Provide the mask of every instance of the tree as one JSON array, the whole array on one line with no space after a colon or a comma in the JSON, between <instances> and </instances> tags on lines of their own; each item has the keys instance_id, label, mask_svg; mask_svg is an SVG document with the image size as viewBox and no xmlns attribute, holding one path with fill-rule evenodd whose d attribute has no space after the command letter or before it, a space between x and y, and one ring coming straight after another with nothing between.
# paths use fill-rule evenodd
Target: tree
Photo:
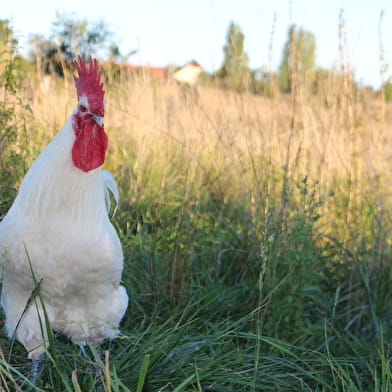
<instances>
[{"instance_id":1,"label":"tree","mask_svg":"<svg viewBox=\"0 0 392 392\"><path fill-rule=\"evenodd\" d=\"M383 83L382 87L384 95L384 98L386 102L392 102L392 78L390 77L387 81Z\"/></svg>"},{"instance_id":2,"label":"tree","mask_svg":"<svg viewBox=\"0 0 392 392\"><path fill-rule=\"evenodd\" d=\"M137 53L137 50L132 50L125 54L125 55L121 53L119 46L115 43L113 43L115 42L111 43L108 49L108 61L111 63L125 63L129 58Z\"/></svg>"},{"instance_id":3,"label":"tree","mask_svg":"<svg viewBox=\"0 0 392 392\"><path fill-rule=\"evenodd\" d=\"M276 74L269 71L262 67L258 69L252 71L252 75L251 90L254 94L261 95L271 98L275 96L276 92Z\"/></svg>"},{"instance_id":4,"label":"tree","mask_svg":"<svg viewBox=\"0 0 392 392\"><path fill-rule=\"evenodd\" d=\"M316 53L316 44L314 35L311 33L302 29L302 28L298 30L295 25L292 25L289 30L288 38L284 46L282 60L279 69L279 85L281 90L285 92L291 92L295 78L297 78L297 82L305 86L310 87L314 81Z\"/></svg>"},{"instance_id":5,"label":"tree","mask_svg":"<svg viewBox=\"0 0 392 392\"><path fill-rule=\"evenodd\" d=\"M86 61L90 57L104 58L112 62L124 62L136 51L131 51L126 56L122 55L117 44L112 41L113 34L107 24L103 21L93 23L89 22L85 19L78 19L75 15L57 14L57 19L53 22L51 38L47 38L41 35L33 35L30 40L33 50L32 56L36 63L39 72L50 73L56 73L62 76L64 68L68 62L74 60L77 55L81 55Z\"/></svg>"},{"instance_id":6,"label":"tree","mask_svg":"<svg viewBox=\"0 0 392 392\"><path fill-rule=\"evenodd\" d=\"M27 134L25 127L30 109L19 97L23 90L23 74L27 68L27 63L22 57L17 54L17 47L18 41L15 37L11 28L8 20L0 20L0 89L1 93L0 98L0 221L8 209L17 193L17 185L25 170L25 163L26 148L21 148L17 144L23 134ZM24 121L19 121L21 116Z\"/></svg>"},{"instance_id":7,"label":"tree","mask_svg":"<svg viewBox=\"0 0 392 392\"><path fill-rule=\"evenodd\" d=\"M96 56L98 52L104 48L108 49L109 40L112 36L112 34L105 22L101 21L93 24L84 19L85 20L79 20L74 16L62 15L58 14L57 19L53 24L52 34L56 44L64 60L73 60L76 54L80 55L86 60L92 56Z\"/></svg>"},{"instance_id":8,"label":"tree","mask_svg":"<svg viewBox=\"0 0 392 392\"><path fill-rule=\"evenodd\" d=\"M249 60L247 55L244 50L244 35L237 24L231 21L226 38L226 44L224 47L224 53L225 55L223 64L221 68L217 73L216 76L224 80L226 85L233 88L238 91L243 91L247 89L249 84L251 74L248 63Z\"/></svg>"},{"instance_id":9,"label":"tree","mask_svg":"<svg viewBox=\"0 0 392 392\"><path fill-rule=\"evenodd\" d=\"M59 56L59 50L55 43L52 41L39 34L35 34L30 37L29 43L33 46L33 50L30 54L31 60L36 63L37 69L40 75L42 71L45 74L54 74L63 75L63 71L61 63Z\"/></svg>"},{"instance_id":10,"label":"tree","mask_svg":"<svg viewBox=\"0 0 392 392\"><path fill-rule=\"evenodd\" d=\"M18 40L15 36L10 23L9 20L3 19L5 20L0 19L0 73L3 73L3 76L7 74L9 78L17 78L14 80L7 80L11 84L7 87L13 86L13 82L19 83L23 76L28 72L29 64L23 57L18 54Z\"/></svg>"},{"instance_id":11,"label":"tree","mask_svg":"<svg viewBox=\"0 0 392 392\"><path fill-rule=\"evenodd\" d=\"M0 18L0 53L8 52L11 53L15 53L18 42L16 38L14 36L12 29L8 20L1 20Z\"/></svg>"}]
</instances>

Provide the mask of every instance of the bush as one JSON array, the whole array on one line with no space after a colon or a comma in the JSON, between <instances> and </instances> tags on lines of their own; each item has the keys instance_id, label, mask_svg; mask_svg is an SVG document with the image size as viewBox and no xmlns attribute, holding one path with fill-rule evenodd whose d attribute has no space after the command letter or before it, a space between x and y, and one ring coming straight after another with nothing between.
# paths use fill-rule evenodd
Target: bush
<instances>
[{"instance_id":1,"label":"bush","mask_svg":"<svg viewBox=\"0 0 392 392\"><path fill-rule=\"evenodd\" d=\"M11 35L7 35L7 40L2 43L3 50L0 53L0 89L1 93L0 104L0 198L0 219L3 217L10 206L17 192L17 186L25 170L24 157L24 153L22 149L17 148L16 140L25 134L24 129L26 122L26 112L30 111L29 106L24 105L19 97L22 86L22 70L25 69L23 60L15 54L15 40L11 39ZM18 118L18 112L22 115Z\"/></svg>"},{"instance_id":2,"label":"bush","mask_svg":"<svg viewBox=\"0 0 392 392\"><path fill-rule=\"evenodd\" d=\"M385 82L383 86L384 94L384 98L386 102L392 102L392 83L391 78L386 82Z\"/></svg>"}]
</instances>

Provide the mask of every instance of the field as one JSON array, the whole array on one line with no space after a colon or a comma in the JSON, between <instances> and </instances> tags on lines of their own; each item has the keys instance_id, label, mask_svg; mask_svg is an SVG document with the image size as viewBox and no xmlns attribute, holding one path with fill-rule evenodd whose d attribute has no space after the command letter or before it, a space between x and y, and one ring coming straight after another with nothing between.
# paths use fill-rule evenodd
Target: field
<instances>
[{"instance_id":1,"label":"field","mask_svg":"<svg viewBox=\"0 0 392 392\"><path fill-rule=\"evenodd\" d=\"M392 305L391 194L389 181L392 167L392 108L379 96L357 90L348 76L331 73L320 93L313 95L299 84L290 95L277 94L271 98L208 87L195 88L152 80L146 75L107 75L105 128L109 137L109 152L104 166L116 176L120 191L120 206L113 219L123 244L125 259L123 282L130 297L129 309L121 325L121 336L102 347L103 379L95 379L92 370L93 347L84 356L62 336L53 336L46 367L33 385L27 379L29 361L22 346L0 334L0 384L3 391L94 391L196 391L392 391ZM14 188L32 161L67 119L76 103L75 90L69 74L65 79L47 78L45 85L32 76L14 91L4 89L3 107L12 107L13 115L7 117L7 126L16 133L3 155L2 178L3 214L16 194Z\"/></svg>"}]
</instances>

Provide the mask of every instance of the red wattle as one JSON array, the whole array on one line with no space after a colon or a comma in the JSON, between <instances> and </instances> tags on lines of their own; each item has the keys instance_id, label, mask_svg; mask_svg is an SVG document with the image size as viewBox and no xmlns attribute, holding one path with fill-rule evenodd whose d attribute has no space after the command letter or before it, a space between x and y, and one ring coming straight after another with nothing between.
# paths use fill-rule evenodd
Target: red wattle
<instances>
[{"instance_id":1,"label":"red wattle","mask_svg":"<svg viewBox=\"0 0 392 392\"><path fill-rule=\"evenodd\" d=\"M105 155L108 143L108 139L103 127L101 127L91 119L85 119L80 125L79 129L74 129L76 138L72 148L72 159L75 166L85 172L90 171L102 165L105 159Z\"/></svg>"}]
</instances>

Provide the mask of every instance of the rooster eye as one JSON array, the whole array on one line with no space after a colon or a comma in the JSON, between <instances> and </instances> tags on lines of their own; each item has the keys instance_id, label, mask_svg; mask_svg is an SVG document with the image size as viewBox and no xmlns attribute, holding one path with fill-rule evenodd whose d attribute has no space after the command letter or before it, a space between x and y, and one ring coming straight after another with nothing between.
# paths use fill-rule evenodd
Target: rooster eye
<instances>
[{"instance_id":1,"label":"rooster eye","mask_svg":"<svg viewBox=\"0 0 392 392\"><path fill-rule=\"evenodd\" d=\"M86 112L87 110L87 108L85 106L81 105L79 107L81 112Z\"/></svg>"}]
</instances>

